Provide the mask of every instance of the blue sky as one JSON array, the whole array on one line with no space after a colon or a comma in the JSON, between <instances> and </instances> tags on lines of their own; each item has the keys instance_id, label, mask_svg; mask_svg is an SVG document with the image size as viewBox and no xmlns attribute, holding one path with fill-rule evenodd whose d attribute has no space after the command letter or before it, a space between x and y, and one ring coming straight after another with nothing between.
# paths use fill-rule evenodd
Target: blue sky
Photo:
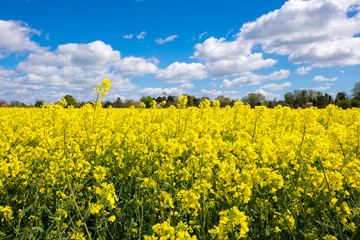
<instances>
[{"instance_id":1,"label":"blue sky","mask_svg":"<svg viewBox=\"0 0 360 240\"><path fill-rule=\"evenodd\" d=\"M114 100L118 97L137 99L141 96L149 95L154 97L165 94L178 95L185 93L199 97L208 96L213 99L220 95L239 100L249 92L260 92L269 99L282 99L284 93L298 89L312 89L333 94L343 90L350 93L360 74L360 0L313 0L269 1L257 0L249 1L227 0L218 1L188 0L125 0L121 1L67 0L15 0L9 1L1 0L0 19L0 98L8 101L17 100L30 104L41 98L47 103L55 102L67 94L71 94L79 101L94 100L93 86L104 78L110 78L112 86L107 99Z\"/></svg>"}]
</instances>

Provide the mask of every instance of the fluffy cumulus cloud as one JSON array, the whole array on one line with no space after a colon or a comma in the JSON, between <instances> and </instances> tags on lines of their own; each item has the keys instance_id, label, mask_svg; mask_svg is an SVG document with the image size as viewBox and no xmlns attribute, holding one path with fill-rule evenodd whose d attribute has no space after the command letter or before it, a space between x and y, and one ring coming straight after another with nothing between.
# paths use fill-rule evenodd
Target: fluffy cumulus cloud
<instances>
[{"instance_id":1,"label":"fluffy cumulus cloud","mask_svg":"<svg viewBox=\"0 0 360 240\"><path fill-rule=\"evenodd\" d=\"M120 59L120 51L114 51L111 46L101 41L96 41L88 44L81 44L71 43L63 45L59 45L55 53L56 57L64 61L65 64L70 64L76 66L99 65L104 65L116 61Z\"/></svg>"},{"instance_id":2,"label":"fluffy cumulus cloud","mask_svg":"<svg viewBox=\"0 0 360 240\"><path fill-rule=\"evenodd\" d=\"M133 34L132 33L130 34L124 35L123 38L126 39L132 39L133 38Z\"/></svg>"},{"instance_id":3,"label":"fluffy cumulus cloud","mask_svg":"<svg viewBox=\"0 0 360 240\"><path fill-rule=\"evenodd\" d=\"M315 66L320 67L339 65L351 65L360 64L360 39L353 36L360 32L360 14L358 14L359 0L311 0L307 1L299 0L290 0L279 9L262 16L255 21L243 25L237 37L260 44L263 50L269 53L275 53L281 55L288 55L291 62L296 63L309 63ZM300 73L306 69L299 69Z\"/></svg>"},{"instance_id":4,"label":"fluffy cumulus cloud","mask_svg":"<svg viewBox=\"0 0 360 240\"><path fill-rule=\"evenodd\" d=\"M130 79L123 76L142 76L157 71L157 60L132 57L127 57L121 58L119 51L113 50L111 46L101 41L96 41L86 44L78 44L74 43L59 45L56 50L52 51L42 48L39 51L37 45L29 45L34 47L33 52L29 54L26 59L18 64L15 69L10 69L0 68L0 83L3 87L0 94L10 99L29 99L33 101L40 98L48 102L56 101L58 96L64 93L72 93L80 100L88 100L93 93L92 87L103 78L109 78L112 82L112 87L110 91L117 92L130 92L140 87L132 83ZM27 51L31 48L23 49L18 50Z\"/></svg>"},{"instance_id":5,"label":"fluffy cumulus cloud","mask_svg":"<svg viewBox=\"0 0 360 240\"><path fill-rule=\"evenodd\" d=\"M286 82L282 84L278 84L274 83L265 85L261 87L261 89L265 89L271 91L277 91L282 90L291 86L293 84L290 82Z\"/></svg>"},{"instance_id":6,"label":"fluffy cumulus cloud","mask_svg":"<svg viewBox=\"0 0 360 240\"><path fill-rule=\"evenodd\" d=\"M32 29L25 23L18 21L11 21L13 20L8 21L0 20L0 59L5 57L12 53L17 52L29 51L30 52L43 51L41 50L45 50L35 42L31 40L31 36L34 34L40 35L40 32L34 29Z\"/></svg>"},{"instance_id":7,"label":"fluffy cumulus cloud","mask_svg":"<svg viewBox=\"0 0 360 240\"><path fill-rule=\"evenodd\" d=\"M213 99L219 96L222 96L232 98L232 99L239 98L239 91L224 91L213 89L210 90L202 89L200 95L203 96L209 97Z\"/></svg>"},{"instance_id":8,"label":"fluffy cumulus cloud","mask_svg":"<svg viewBox=\"0 0 360 240\"><path fill-rule=\"evenodd\" d=\"M313 90L318 91L323 91L328 90L332 87L328 86L322 86L318 87L312 88Z\"/></svg>"},{"instance_id":9,"label":"fluffy cumulus cloud","mask_svg":"<svg viewBox=\"0 0 360 240\"><path fill-rule=\"evenodd\" d=\"M116 72L123 74L121 75L132 76L143 76L147 74L155 73L158 69L157 66L158 60L153 58L149 59L145 59L140 57L136 57L130 56L131 57L126 57L121 59L115 63L114 64L114 65Z\"/></svg>"},{"instance_id":10,"label":"fluffy cumulus cloud","mask_svg":"<svg viewBox=\"0 0 360 240\"><path fill-rule=\"evenodd\" d=\"M255 93L259 93L263 95L267 100L280 99L282 96L280 94L276 94L269 92L266 91L261 88L257 90L256 89Z\"/></svg>"},{"instance_id":11,"label":"fluffy cumulus cloud","mask_svg":"<svg viewBox=\"0 0 360 240\"><path fill-rule=\"evenodd\" d=\"M171 88L152 88L150 87L139 90L139 94L145 95L156 96L161 96L165 94L168 95L174 95L178 96L182 94L187 94L186 89L190 89L194 87L194 85L190 83L185 83L177 87Z\"/></svg>"},{"instance_id":12,"label":"fluffy cumulus cloud","mask_svg":"<svg viewBox=\"0 0 360 240\"><path fill-rule=\"evenodd\" d=\"M223 38L217 39L213 37L210 37L202 43L196 44L195 47L196 50L193 57L205 62L206 69L213 78L221 78L238 75L242 74L246 72L259 69L273 66L277 61L273 59L263 59L262 53L252 53L253 42L239 38L235 41L227 41Z\"/></svg>"},{"instance_id":13,"label":"fluffy cumulus cloud","mask_svg":"<svg viewBox=\"0 0 360 240\"><path fill-rule=\"evenodd\" d=\"M144 39L146 34L148 33L146 31L142 31L141 33L137 35L137 39Z\"/></svg>"},{"instance_id":14,"label":"fluffy cumulus cloud","mask_svg":"<svg viewBox=\"0 0 360 240\"><path fill-rule=\"evenodd\" d=\"M0 67L0 77L8 77L14 74L15 72L14 70L10 69L6 69L1 66Z\"/></svg>"},{"instance_id":15,"label":"fluffy cumulus cloud","mask_svg":"<svg viewBox=\"0 0 360 240\"><path fill-rule=\"evenodd\" d=\"M318 75L314 77L313 80L314 81L318 81L322 82L327 81L336 81L338 78L339 77L327 78L321 75Z\"/></svg>"},{"instance_id":16,"label":"fluffy cumulus cloud","mask_svg":"<svg viewBox=\"0 0 360 240\"><path fill-rule=\"evenodd\" d=\"M234 40L227 41L224 37L219 39L211 37L196 45L193 57L205 63L207 72L214 78L223 78L231 76L240 76L247 72L273 66L278 60L264 57L262 53L252 51L258 45L266 53L288 56L289 61L296 64L306 64L297 69L297 74L305 74L315 67L325 67L339 65L353 65L360 64L360 38L356 37L360 32L359 0L346 0L342 1L334 0L290 0L279 9L264 15L252 22L244 24Z\"/></svg>"},{"instance_id":17,"label":"fluffy cumulus cloud","mask_svg":"<svg viewBox=\"0 0 360 240\"><path fill-rule=\"evenodd\" d=\"M165 43L172 41L177 38L179 37L176 35L170 35L170 36L164 39L160 38L159 39L155 39L155 42L158 44L163 45Z\"/></svg>"},{"instance_id":18,"label":"fluffy cumulus cloud","mask_svg":"<svg viewBox=\"0 0 360 240\"><path fill-rule=\"evenodd\" d=\"M264 81L273 80L278 80L287 78L290 74L290 72L291 71L282 69L280 70L272 73L268 75L260 75L249 73L243 75L232 80L228 80L228 79L223 80L220 86L221 88L225 88L238 87L246 85L256 85L260 84Z\"/></svg>"},{"instance_id":19,"label":"fluffy cumulus cloud","mask_svg":"<svg viewBox=\"0 0 360 240\"><path fill-rule=\"evenodd\" d=\"M296 70L297 73L301 75L307 74L314 66L302 66Z\"/></svg>"},{"instance_id":20,"label":"fluffy cumulus cloud","mask_svg":"<svg viewBox=\"0 0 360 240\"><path fill-rule=\"evenodd\" d=\"M154 78L156 80L157 80L169 83L174 83L183 82L181 83L189 82L189 80L194 79L203 79L207 77L207 74L205 70L205 66L203 64L199 63L183 63L175 62L171 64L165 69L158 70Z\"/></svg>"}]
</instances>

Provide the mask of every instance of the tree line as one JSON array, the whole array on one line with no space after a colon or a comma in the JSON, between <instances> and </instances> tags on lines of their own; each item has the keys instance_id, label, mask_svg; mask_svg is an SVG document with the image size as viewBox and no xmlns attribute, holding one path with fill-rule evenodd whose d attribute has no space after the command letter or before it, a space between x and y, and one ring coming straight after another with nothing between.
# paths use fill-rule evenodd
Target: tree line
<instances>
[{"instance_id":1,"label":"tree line","mask_svg":"<svg viewBox=\"0 0 360 240\"><path fill-rule=\"evenodd\" d=\"M249 105L253 108L256 106L264 106L272 108L278 105L287 106L293 108L304 108L312 106L319 108L324 108L330 104L336 105L344 109L355 107L360 107L360 82L357 82L354 86L350 95L343 91L337 93L335 99L330 94L317 91L310 89L295 90L292 92L288 92L284 94L284 100L277 101L277 100L268 101L265 96L259 93L249 93L244 97L239 100ZM150 108L153 101L159 104L166 101L166 104L160 106L165 108L178 103L178 97L173 95L168 95L164 94L163 96L154 97L148 96L142 96L139 101L128 99L122 101L119 96L114 102L109 101L101 102L104 108L110 107L117 108L128 108L132 106L138 107L142 101L145 104L146 108ZM12 101L8 103L4 100L0 100L0 107L41 107L45 102L41 100L37 100L34 105L27 105L18 101ZM204 97L198 98L192 95L186 95L188 99L187 104L188 107L198 107L202 101L207 100L211 101L209 97ZM240 99L231 99L222 95L214 98L220 102L220 107L233 106L236 101ZM80 107L87 103L92 103L90 102L79 102L71 95L67 95L63 97L67 102L68 106Z\"/></svg>"}]
</instances>

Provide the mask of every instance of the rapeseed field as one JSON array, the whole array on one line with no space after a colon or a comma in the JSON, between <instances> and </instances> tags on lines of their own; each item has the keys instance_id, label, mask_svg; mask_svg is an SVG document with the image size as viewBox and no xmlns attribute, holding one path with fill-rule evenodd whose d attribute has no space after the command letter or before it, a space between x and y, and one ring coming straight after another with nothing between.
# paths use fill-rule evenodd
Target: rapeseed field
<instances>
[{"instance_id":1,"label":"rapeseed field","mask_svg":"<svg viewBox=\"0 0 360 240\"><path fill-rule=\"evenodd\" d=\"M103 109L100 103L88 104L79 109L65 108L66 101L59 105L47 105L40 108L25 109L19 108L0 108L0 239L9 239L220 239L360 239L359 227L360 223L360 110L355 108L346 110L331 105L324 109L294 109L278 107L271 109L260 107L253 109L239 101L232 107L220 108L218 103L203 102L200 108L185 108L187 97L181 97L177 108L151 109L138 108L126 109ZM106 96L110 82L104 82L96 88L98 96Z\"/></svg>"}]
</instances>

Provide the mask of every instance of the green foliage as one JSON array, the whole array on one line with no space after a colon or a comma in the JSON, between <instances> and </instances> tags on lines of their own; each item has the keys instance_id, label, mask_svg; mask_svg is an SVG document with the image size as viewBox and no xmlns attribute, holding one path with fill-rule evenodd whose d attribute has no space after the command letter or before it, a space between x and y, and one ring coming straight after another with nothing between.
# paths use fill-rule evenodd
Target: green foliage
<instances>
[{"instance_id":1,"label":"green foliage","mask_svg":"<svg viewBox=\"0 0 360 240\"><path fill-rule=\"evenodd\" d=\"M44 105L44 101L42 100L38 100L36 101L34 106L37 108L39 108L43 106Z\"/></svg>"},{"instance_id":2,"label":"green foliage","mask_svg":"<svg viewBox=\"0 0 360 240\"><path fill-rule=\"evenodd\" d=\"M72 106L76 108L79 107L79 104L72 95L67 95L63 98L66 100L67 104L67 106Z\"/></svg>"},{"instance_id":3,"label":"green foliage","mask_svg":"<svg viewBox=\"0 0 360 240\"><path fill-rule=\"evenodd\" d=\"M144 103L146 106L146 108L150 108L151 107L151 103L153 100L154 99L150 96L143 96L145 97L141 97L140 101Z\"/></svg>"},{"instance_id":4,"label":"green foliage","mask_svg":"<svg viewBox=\"0 0 360 240\"><path fill-rule=\"evenodd\" d=\"M338 92L336 96L336 100L337 99L340 101L346 100L347 98L347 93L343 91L344 92Z\"/></svg>"},{"instance_id":5,"label":"green foliage","mask_svg":"<svg viewBox=\"0 0 360 240\"><path fill-rule=\"evenodd\" d=\"M121 97L118 97L115 102L112 103L112 106L115 108L123 108L124 106L124 104L120 98Z\"/></svg>"},{"instance_id":6,"label":"green foliage","mask_svg":"<svg viewBox=\"0 0 360 240\"><path fill-rule=\"evenodd\" d=\"M266 103L265 98L265 96L259 93L248 93L246 96L241 99L245 104L249 104L253 109L256 106L260 106L265 104Z\"/></svg>"},{"instance_id":7,"label":"green foliage","mask_svg":"<svg viewBox=\"0 0 360 240\"><path fill-rule=\"evenodd\" d=\"M351 104L351 100L342 100L344 101L340 101L338 106L342 108L343 109L347 109L352 107Z\"/></svg>"},{"instance_id":8,"label":"green foliage","mask_svg":"<svg viewBox=\"0 0 360 240\"><path fill-rule=\"evenodd\" d=\"M355 83L355 84L352 90L352 95L353 99L355 99L360 100L360 82L359 82Z\"/></svg>"},{"instance_id":9,"label":"green foliage","mask_svg":"<svg viewBox=\"0 0 360 240\"><path fill-rule=\"evenodd\" d=\"M109 108L111 106L112 108L112 103L110 101L106 101L103 105L103 108Z\"/></svg>"}]
</instances>

